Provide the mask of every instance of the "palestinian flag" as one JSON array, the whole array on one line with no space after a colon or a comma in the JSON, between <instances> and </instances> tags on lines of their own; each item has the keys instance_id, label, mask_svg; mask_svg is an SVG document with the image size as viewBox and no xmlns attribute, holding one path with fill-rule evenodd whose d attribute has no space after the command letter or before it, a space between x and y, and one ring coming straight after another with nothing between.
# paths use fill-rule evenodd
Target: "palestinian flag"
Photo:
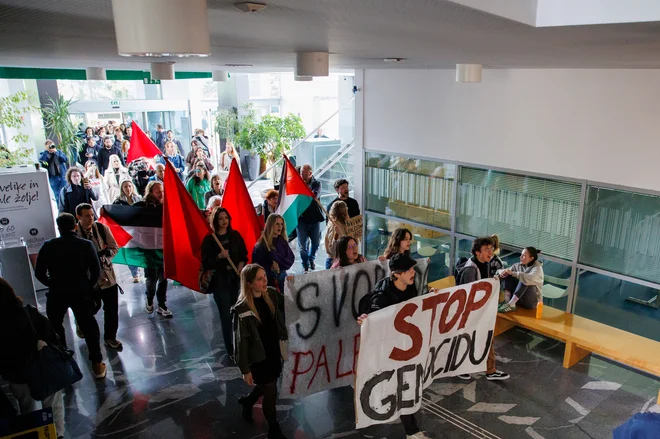
<instances>
[{"instance_id":1,"label":"palestinian flag","mask_svg":"<svg viewBox=\"0 0 660 439\"><path fill-rule=\"evenodd\" d=\"M109 226L114 236L124 236L128 235L132 237L124 246L120 248L117 254L113 259L112 263L142 267L163 267L163 237L162 228L163 212L162 208L129 206L123 205L105 205L100 221Z\"/></svg>"},{"instance_id":2,"label":"palestinian flag","mask_svg":"<svg viewBox=\"0 0 660 439\"><path fill-rule=\"evenodd\" d=\"M300 216L311 204L315 199L314 195L309 187L304 181L286 155L285 154L283 168L281 176L279 194L279 199L276 213L282 215L288 230L290 231L296 228Z\"/></svg>"}]
</instances>

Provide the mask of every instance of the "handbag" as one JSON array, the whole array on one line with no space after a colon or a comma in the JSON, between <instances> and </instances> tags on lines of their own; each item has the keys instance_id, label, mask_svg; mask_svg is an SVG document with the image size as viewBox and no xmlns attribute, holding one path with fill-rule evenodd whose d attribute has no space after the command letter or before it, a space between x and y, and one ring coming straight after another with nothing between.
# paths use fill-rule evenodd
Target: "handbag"
<instances>
[{"instance_id":1,"label":"handbag","mask_svg":"<svg viewBox=\"0 0 660 439\"><path fill-rule=\"evenodd\" d=\"M211 281L216 270L212 269L205 270L201 265L198 275L199 292L203 294L208 294L210 293L209 289L211 284Z\"/></svg>"},{"instance_id":2,"label":"handbag","mask_svg":"<svg viewBox=\"0 0 660 439\"><path fill-rule=\"evenodd\" d=\"M81 380L82 374L79 367L73 357L73 352L65 348L61 348L48 343L40 349L38 349L36 358L26 366L25 373L27 384L30 390L30 394L33 399L42 401L49 396ZM25 307L24 310L29 321L34 338L38 340L38 336L31 319L28 311Z\"/></svg>"}]
</instances>

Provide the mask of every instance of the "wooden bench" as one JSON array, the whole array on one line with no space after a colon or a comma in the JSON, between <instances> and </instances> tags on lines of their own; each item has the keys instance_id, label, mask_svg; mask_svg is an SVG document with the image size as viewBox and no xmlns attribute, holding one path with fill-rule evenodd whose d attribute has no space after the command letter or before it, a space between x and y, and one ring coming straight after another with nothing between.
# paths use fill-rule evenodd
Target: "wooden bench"
<instances>
[{"instance_id":1,"label":"wooden bench","mask_svg":"<svg viewBox=\"0 0 660 439\"><path fill-rule=\"evenodd\" d=\"M536 310L529 310L518 308L515 312L505 313L499 313L497 317L494 336L499 335L517 326L522 327L565 343L565 349L563 361L563 367L570 368L589 355L593 353L656 376L660 376L660 342L646 338L591 320L544 305L541 319L536 319ZM430 288L447 288L455 286L455 277L451 276L428 284ZM660 392L657 399L660 401Z\"/></svg>"}]
</instances>

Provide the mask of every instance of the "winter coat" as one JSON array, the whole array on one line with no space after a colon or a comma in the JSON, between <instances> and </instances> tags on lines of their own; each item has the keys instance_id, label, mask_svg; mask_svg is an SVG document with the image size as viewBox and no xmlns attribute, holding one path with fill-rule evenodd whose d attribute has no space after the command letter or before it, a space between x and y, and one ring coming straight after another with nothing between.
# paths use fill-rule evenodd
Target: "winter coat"
<instances>
[{"instance_id":1,"label":"winter coat","mask_svg":"<svg viewBox=\"0 0 660 439\"><path fill-rule=\"evenodd\" d=\"M99 222L93 222L91 230L91 240L79 225L77 235L92 242L99 256L101 268L101 274L96 285L96 289L105 289L113 286L117 284L116 277L113 266L112 260L118 252L118 245L109 227ZM103 233L99 232L99 228L103 228Z\"/></svg>"},{"instance_id":2,"label":"winter coat","mask_svg":"<svg viewBox=\"0 0 660 439\"><path fill-rule=\"evenodd\" d=\"M411 299L417 296L417 290L414 284L410 285L403 291L399 290L389 276L378 282L374 287L371 293L366 296L361 300L367 300L368 306L366 313L368 314Z\"/></svg>"},{"instance_id":3,"label":"winter coat","mask_svg":"<svg viewBox=\"0 0 660 439\"><path fill-rule=\"evenodd\" d=\"M526 286L531 286L536 294L539 302L542 301L542 290L544 279L543 263L537 259L532 265L527 265L520 263L513 264L509 269L512 273L510 274Z\"/></svg>"},{"instance_id":4,"label":"winter coat","mask_svg":"<svg viewBox=\"0 0 660 439\"><path fill-rule=\"evenodd\" d=\"M99 150L97 154L99 171L101 175L105 175L105 171L110 167L109 160L111 155L117 155L119 158L123 166L125 166L125 162L120 148L113 146L109 149L108 149L103 146Z\"/></svg>"},{"instance_id":5,"label":"winter coat","mask_svg":"<svg viewBox=\"0 0 660 439\"><path fill-rule=\"evenodd\" d=\"M259 325L261 324L254 313L249 307L247 303L241 300L231 309L234 333L234 353L235 360L243 375L250 373L250 365L266 360L266 355L265 350L259 335ZM277 328L279 340L288 340L288 335L283 314L283 297L274 287L268 287L267 292L276 307L275 319Z\"/></svg>"},{"instance_id":6,"label":"winter coat","mask_svg":"<svg viewBox=\"0 0 660 439\"><path fill-rule=\"evenodd\" d=\"M257 242L252 253L252 262L260 265L266 272L269 283L273 287L279 275L271 270L273 262L277 262L281 273L291 268L295 261L295 256L288 243L287 239L280 236L273 240L273 250L269 250L265 244L261 241Z\"/></svg>"},{"instance_id":7,"label":"winter coat","mask_svg":"<svg viewBox=\"0 0 660 439\"><path fill-rule=\"evenodd\" d=\"M46 168L49 172L49 177L52 177L52 170L49 169L54 160L55 154L59 159L59 175L63 178L65 177L68 167L68 159L62 151L57 150L52 154L48 151L43 151L39 157L39 161L42 167Z\"/></svg>"},{"instance_id":8,"label":"winter coat","mask_svg":"<svg viewBox=\"0 0 660 439\"><path fill-rule=\"evenodd\" d=\"M119 169L119 183L117 180L117 175L113 168L108 168L104 175L105 188L108 199L114 201L121 194L120 183L124 180L131 180L129 173L127 168L121 167Z\"/></svg>"}]
</instances>

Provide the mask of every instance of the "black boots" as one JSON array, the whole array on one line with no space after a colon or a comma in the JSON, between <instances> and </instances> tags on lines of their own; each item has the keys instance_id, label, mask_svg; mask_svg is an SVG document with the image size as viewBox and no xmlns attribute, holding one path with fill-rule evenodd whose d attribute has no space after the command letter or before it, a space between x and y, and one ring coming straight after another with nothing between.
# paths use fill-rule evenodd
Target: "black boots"
<instances>
[{"instance_id":1,"label":"black boots","mask_svg":"<svg viewBox=\"0 0 660 439\"><path fill-rule=\"evenodd\" d=\"M249 396L245 396L247 397L242 397L238 398L238 402L242 407L242 416L245 421L249 423L253 423L254 419L253 418L252 411L254 403L249 400Z\"/></svg>"},{"instance_id":2,"label":"black boots","mask_svg":"<svg viewBox=\"0 0 660 439\"><path fill-rule=\"evenodd\" d=\"M269 427L268 435L268 439L287 439L283 434L280 428L279 424L275 424Z\"/></svg>"}]
</instances>

